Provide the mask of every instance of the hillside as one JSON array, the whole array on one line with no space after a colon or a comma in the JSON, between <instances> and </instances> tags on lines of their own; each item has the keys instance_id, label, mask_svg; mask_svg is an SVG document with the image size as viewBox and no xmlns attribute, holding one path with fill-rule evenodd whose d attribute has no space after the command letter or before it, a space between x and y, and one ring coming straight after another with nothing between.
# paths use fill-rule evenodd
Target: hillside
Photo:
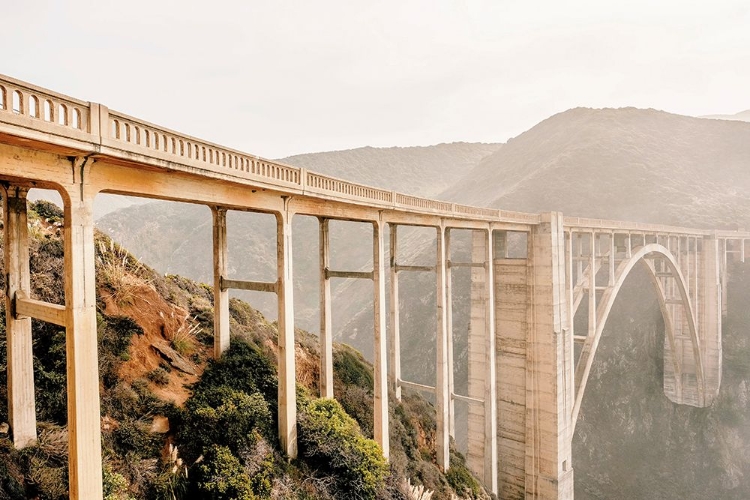
<instances>
[{"instance_id":1,"label":"hillside","mask_svg":"<svg viewBox=\"0 0 750 500\"><path fill-rule=\"evenodd\" d=\"M444 476L436 466L433 447L435 426L434 408L417 394L406 393L401 403L390 401L391 461L387 464L372 436L372 367L352 348L337 343L334 347L334 390L338 401L317 399L319 351L315 337L299 329L296 334L300 458L289 462L279 453L275 419L277 383L277 328L247 304L233 298L230 302L232 346L220 360L210 360L212 340L212 293L210 288L174 275L164 277L138 262L124 249L99 232L96 236L97 300L105 498L109 500L270 499L415 499L417 484L434 492L433 499L489 498L465 467L461 455L452 454L453 468ZM39 442L18 452L4 435L0 435L0 499L67 499L67 446L65 386L65 333L56 326L34 320L33 325ZM59 303L63 300L60 270L62 266L61 211L51 203L39 202L30 205L32 297ZM0 344L4 341L4 307L0 304ZM0 370L0 394L6 394L6 372ZM0 345L0 363L5 364L5 347ZM1 406L0 421L7 419L6 406Z\"/></svg>"},{"instance_id":2,"label":"hillside","mask_svg":"<svg viewBox=\"0 0 750 500\"><path fill-rule=\"evenodd\" d=\"M349 150L298 155L279 160L283 163L312 170L344 179L392 190L397 190L424 197L435 197L459 180L483 159L501 149L501 144L467 143L451 143L424 147L360 148Z\"/></svg>"},{"instance_id":3,"label":"hillside","mask_svg":"<svg viewBox=\"0 0 750 500\"><path fill-rule=\"evenodd\" d=\"M513 139L496 153L487 158L462 180L443 194L446 199L479 205L534 212L556 210L572 216L597 217L703 227L729 227L735 223L750 228L750 199L746 194L750 189L750 124L736 121L711 120L675 115L659 111L630 108L618 109L598 109L576 108L553 116Z\"/></svg>"}]
</instances>

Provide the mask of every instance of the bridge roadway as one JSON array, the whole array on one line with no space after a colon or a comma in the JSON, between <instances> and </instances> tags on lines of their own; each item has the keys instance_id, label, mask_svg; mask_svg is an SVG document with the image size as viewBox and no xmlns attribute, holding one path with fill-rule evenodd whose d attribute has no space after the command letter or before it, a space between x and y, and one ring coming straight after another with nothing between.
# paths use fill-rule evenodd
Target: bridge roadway
<instances>
[{"instance_id":1,"label":"bridge roadway","mask_svg":"<svg viewBox=\"0 0 750 500\"><path fill-rule=\"evenodd\" d=\"M297 454L292 270L292 218L296 215L315 216L320 222L321 397L333 397L330 279L335 278L366 279L373 281L374 323L374 436L388 457L388 389L399 399L403 387L435 393L437 417L436 454L439 466L449 468L449 439L455 433L454 400L469 403L469 466L501 498L569 499L573 497L572 435L591 365L610 308L624 279L637 263L649 269L665 319L665 394L677 403L707 406L719 390L721 367L721 317L727 258L744 260L748 232L702 230L648 224L566 217L557 212L534 214L475 207L422 198L360 184L267 160L179 133L107 108L0 75L0 167L5 245L9 420L15 446L24 447L36 439L31 330L31 317L66 327L70 499L101 500L101 437L96 331L93 200L101 192L203 204L211 207L214 223L215 356L229 346L228 290L234 287L277 294L279 327L279 431L281 448L292 458ZM30 298L26 193L31 188L56 189L64 202L65 304L50 304ZM398 275L410 271L435 273L437 296L435 386L417 384L401 378ZM229 209L270 214L277 222L277 281L266 283L227 279L226 213ZM469 394L456 394L453 383L451 269L470 266L472 275ZM330 220L357 221L373 225L373 271L351 272L330 269L328 229ZM435 227L437 250L435 266L413 266L398 264L398 226ZM473 250L471 262L451 262L450 231L472 230ZM570 320L584 301L588 304L588 332L577 335ZM510 258L509 241L520 234L526 241L521 257ZM582 344L578 359L574 359L574 343ZM385 263L385 244L390 246L390 263ZM386 302L386 282L391 288Z\"/></svg>"}]
</instances>

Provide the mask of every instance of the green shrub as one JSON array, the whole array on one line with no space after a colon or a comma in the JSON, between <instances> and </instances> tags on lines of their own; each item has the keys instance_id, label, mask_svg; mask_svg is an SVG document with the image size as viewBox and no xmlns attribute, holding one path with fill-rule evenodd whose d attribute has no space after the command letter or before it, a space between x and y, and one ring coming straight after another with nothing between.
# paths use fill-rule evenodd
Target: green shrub
<instances>
[{"instance_id":1,"label":"green shrub","mask_svg":"<svg viewBox=\"0 0 750 500\"><path fill-rule=\"evenodd\" d=\"M199 465L198 470L199 478L197 483L200 498L208 500L255 500L255 495L251 492L250 478L245 472L240 460L234 456L229 448L221 446L211 446L207 451L204 462Z\"/></svg>"},{"instance_id":2,"label":"green shrub","mask_svg":"<svg viewBox=\"0 0 750 500\"><path fill-rule=\"evenodd\" d=\"M54 203L44 200L40 200L30 204L30 209L42 218L48 220L51 222L62 222L64 215L63 210Z\"/></svg>"},{"instance_id":3,"label":"green shrub","mask_svg":"<svg viewBox=\"0 0 750 500\"><path fill-rule=\"evenodd\" d=\"M35 393L39 420L51 421L63 425L67 422L67 388L66 365L66 335L64 329L50 323L34 322L33 336L34 340L34 350L37 354L34 358Z\"/></svg>"},{"instance_id":4,"label":"green shrub","mask_svg":"<svg viewBox=\"0 0 750 500\"><path fill-rule=\"evenodd\" d=\"M255 430L269 436L270 428L271 416L268 405L260 393L248 394L223 385L208 393L202 393L188 400L182 413L182 423L178 432L178 439L187 455L192 458L202 453L204 449L212 445L219 445L227 447L236 453L240 448L252 444Z\"/></svg>"},{"instance_id":5,"label":"green shrub","mask_svg":"<svg viewBox=\"0 0 750 500\"><path fill-rule=\"evenodd\" d=\"M449 484L457 494L465 498L477 499L481 497L482 489L479 483L471 474L466 466L464 457L460 453L451 452L450 460L451 466L446 474L446 478Z\"/></svg>"},{"instance_id":6,"label":"green shrub","mask_svg":"<svg viewBox=\"0 0 750 500\"><path fill-rule=\"evenodd\" d=\"M128 483L124 476L116 472L112 471L110 466L105 463L102 470L103 472L103 488L104 500L135 500L128 494Z\"/></svg>"},{"instance_id":7,"label":"green shrub","mask_svg":"<svg viewBox=\"0 0 750 500\"><path fill-rule=\"evenodd\" d=\"M385 477L388 473L388 465L379 446L375 441L365 438L361 433L356 422L346 413L337 401L329 399L315 399L302 402L298 419L300 452L310 466L318 468L321 472L329 474L335 478L337 489L344 495L351 495L355 498L374 499L377 492L384 484Z\"/></svg>"},{"instance_id":8,"label":"green shrub","mask_svg":"<svg viewBox=\"0 0 750 500\"><path fill-rule=\"evenodd\" d=\"M334 352L333 361L334 372L344 385L355 385L368 390L372 391L374 382L372 368L367 364L362 356L359 352L348 346L342 345L339 349Z\"/></svg>"}]
</instances>

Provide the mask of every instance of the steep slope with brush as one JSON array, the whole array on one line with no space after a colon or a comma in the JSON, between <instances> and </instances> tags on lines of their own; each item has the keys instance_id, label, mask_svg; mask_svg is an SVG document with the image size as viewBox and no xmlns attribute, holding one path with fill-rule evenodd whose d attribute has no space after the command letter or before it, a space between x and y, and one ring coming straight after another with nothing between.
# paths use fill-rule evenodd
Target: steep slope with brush
<instances>
[{"instance_id":1,"label":"steep slope with brush","mask_svg":"<svg viewBox=\"0 0 750 500\"><path fill-rule=\"evenodd\" d=\"M96 240L98 326L105 497L109 500L154 499L335 499L346 498L410 500L414 483L435 491L434 498L488 498L463 465L461 455L454 455L455 467L446 476L436 467L433 448L435 428L434 408L418 395L406 394L402 403L391 401L392 458L389 465L372 437L372 369L354 349L336 344L334 356L336 401L316 399L319 357L316 338L301 330L296 331L300 458L289 462L278 452L275 418L277 382L277 328L251 307L235 298L230 303L232 346L220 360L210 360L212 337L212 292L208 287L177 276L160 276L107 237L97 233ZM65 332L55 325L34 321L33 325L39 442L21 451L14 450L7 436L0 436L0 499L67 499L67 449L65 381ZM32 296L56 303L62 303L61 211L53 205L41 201L30 205ZM0 373L0 393L7 394L4 369ZM5 364L5 347L0 345L0 364ZM0 407L0 419L7 419L6 407ZM0 324L0 343L4 340L3 320ZM0 306L0 320L6 311Z\"/></svg>"}]
</instances>

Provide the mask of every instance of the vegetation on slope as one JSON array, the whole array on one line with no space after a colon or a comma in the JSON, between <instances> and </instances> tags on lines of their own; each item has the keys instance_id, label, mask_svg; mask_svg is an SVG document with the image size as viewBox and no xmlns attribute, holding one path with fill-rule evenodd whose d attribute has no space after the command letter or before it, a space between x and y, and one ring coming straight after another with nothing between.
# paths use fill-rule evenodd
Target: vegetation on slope
<instances>
[{"instance_id":1,"label":"vegetation on slope","mask_svg":"<svg viewBox=\"0 0 750 500\"><path fill-rule=\"evenodd\" d=\"M482 498L486 495L464 467L460 455L454 455L455 469L445 477L435 465L434 449L435 431L434 409L420 396L406 393L403 402L391 401L391 461L387 463L372 436L372 369L358 353L345 345L335 346L335 393L340 402L316 399L319 357L316 339L304 331L297 331L297 364L300 458L289 463L279 452L276 419L276 327L243 301L230 300L232 346L220 360L209 359L213 320L210 288L180 277L157 275L104 235L96 234L97 261L99 365L101 383L102 439L105 495L108 500L153 499L359 498L412 499L410 483L435 491L433 498L449 498L457 493L466 498ZM65 354L65 332L57 326L33 321L39 443L17 452L7 437L0 437L0 499L67 499L67 456ZM59 224L62 214L52 205L41 201L30 206L32 289L34 297L62 304L62 249ZM5 370L0 370L0 392L6 393ZM0 364L5 364L5 347L0 344ZM7 409L0 406L0 419L7 419Z\"/></svg>"}]
</instances>

